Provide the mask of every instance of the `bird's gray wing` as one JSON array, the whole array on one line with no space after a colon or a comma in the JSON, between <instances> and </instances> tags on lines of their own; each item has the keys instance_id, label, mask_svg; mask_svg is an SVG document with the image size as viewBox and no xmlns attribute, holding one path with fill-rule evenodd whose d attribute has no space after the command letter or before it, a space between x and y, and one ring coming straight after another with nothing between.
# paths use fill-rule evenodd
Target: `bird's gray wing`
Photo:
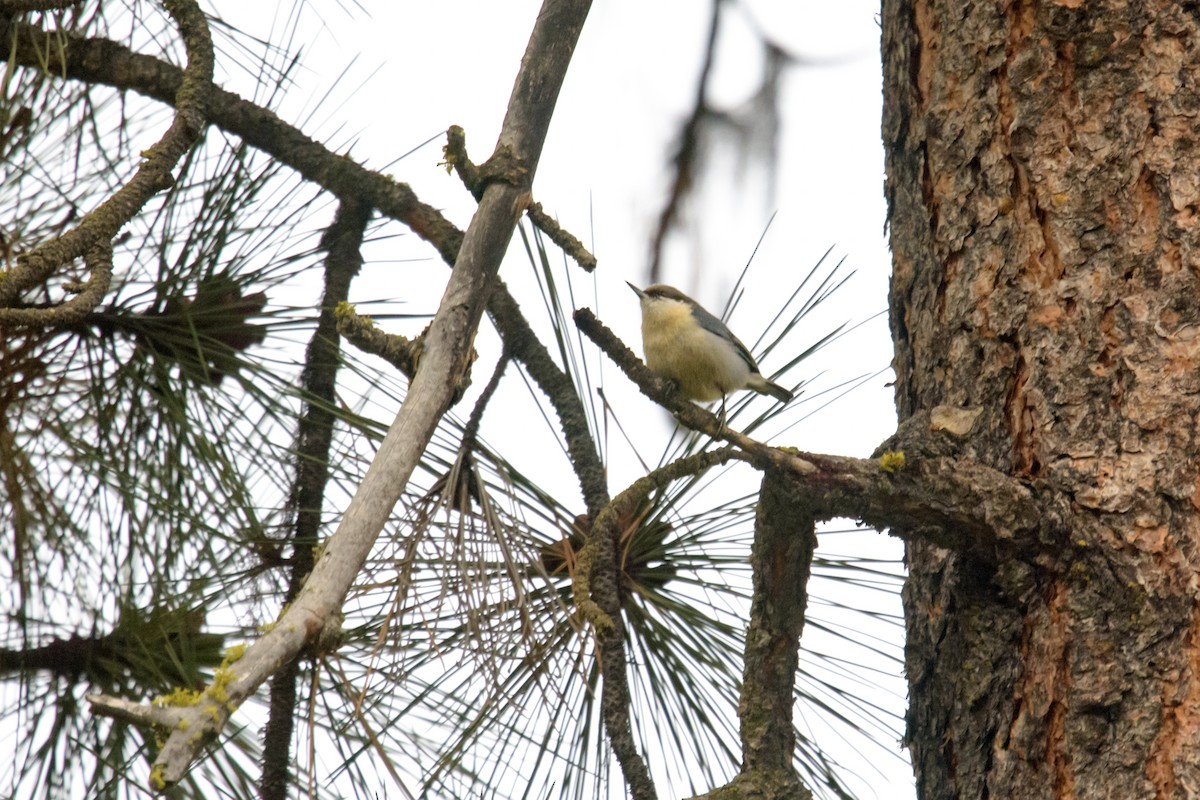
<instances>
[{"instance_id":1,"label":"bird's gray wing","mask_svg":"<svg viewBox=\"0 0 1200 800\"><path fill-rule=\"evenodd\" d=\"M761 373L758 365L748 349L719 319L703 308L697 305L692 305L692 312L700 327L724 338L728 337L732 342L738 353L753 373Z\"/></svg>"}]
</instances>

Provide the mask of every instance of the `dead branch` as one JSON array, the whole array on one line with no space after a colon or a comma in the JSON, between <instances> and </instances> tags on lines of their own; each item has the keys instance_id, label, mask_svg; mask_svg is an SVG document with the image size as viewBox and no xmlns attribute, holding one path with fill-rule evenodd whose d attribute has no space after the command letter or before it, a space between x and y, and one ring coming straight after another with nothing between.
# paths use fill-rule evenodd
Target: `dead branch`
<instances>
[{"instance_id":1,"label":"dead branch","mask_svg":"<svg viewBox=\"0 0 1200 800\"><path fill-rule=\"evenodd\" d=\"M586 0L547 0L534 28L501 131L497 151L506 151L520 167L523 178L519 183L496 182L488 187L465 237L443 299L426 337L425 353L403 403L335 533L329 539L299 595L269 632L249 646L241 658L228 665L226 679L212 686L171 733L151 768L150 785L158 793L179 782L205 742L217 735L233 711L275 671L303 651L335 647L340 633L340 608L348 591L450 402L458 378L468 368L471 344L519 215L523 212L562 80L590 5Z\"/></svg>"}]
</instances>

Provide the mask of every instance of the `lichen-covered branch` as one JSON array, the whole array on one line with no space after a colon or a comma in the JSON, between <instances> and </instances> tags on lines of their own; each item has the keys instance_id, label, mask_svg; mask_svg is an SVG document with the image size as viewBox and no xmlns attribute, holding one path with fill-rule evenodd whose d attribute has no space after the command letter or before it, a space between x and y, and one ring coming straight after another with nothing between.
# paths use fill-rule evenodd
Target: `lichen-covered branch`
<instances>
[{"instance_id":1,"label":"lichen-covered branch","mask_svg":"<svg viewBox=\"0 0 1200 800\"><path fill-rule=\"evenodd\" d=\"M535 333L503 282L499 281L487 308L503 338L506 348L513 358L521 363L548 398L560 421L570 460L579 482L589 516L594 516L609 500L605 468L598 454L582 401L571 378L557 365L544 344Z\"/></svg>"},{"instance_id":2,"label":"lichen-covered branch","mask_svg":"<svg viewBox=\"0 0 1200 800\"><path fill-rule=\"evenodd\" d=\"M172 172L179 160L197 140L206 123L206 111L212 87L213 49L206 18L194 0L165 0L164 5L177 24L187 54L188 64L181 72L171 98L176 110L172 123L159 141L144 152L144 159L132 178L99 206L83 216L78 225L62 235L43 242L18 258L15 266L0 273L0 306L10 306L21 293L40 284L58 269L87 254L103 256L95 247L100 241L110 248L112 239L154 194L169 187L173 181ZM51 309L26 309L0 308L0 324L46 324L59 322ZM107 279L95 282L76 299L95 297L95 286L107 284ZM82 302L76 302L71 314L78 314ZM21 37L14 40L4 37L20 49ZM55 48L46 48L42 55L55 52Z\"/></svg>"},{"instance_id":3,"label":"lichen-covered branch","mask_svg":"<svg viewBox=\"0 0 1200 800\"><path fill-rule=\"evenodd\" d=\"M95 712L107 716L143 727L156 727L166 730L176 729L187 718L187 709L183 707L164 705L137 703L120 698L97 695L87 695L86 698Z\"/></svg>"},{"instance_id":4,"label":"lichen-covered branch","mask_svg":"<svg viewBox=\"0 0 1200 800\"><path fill-rule=\"evenodd\" d=\"M587 272L593 272L597 265L597 259L583 244L580 240L562 226L552 217L544 211L540 203L532 203L527 211L528 218L557 246Z\"/></svg>"}]
</instances>

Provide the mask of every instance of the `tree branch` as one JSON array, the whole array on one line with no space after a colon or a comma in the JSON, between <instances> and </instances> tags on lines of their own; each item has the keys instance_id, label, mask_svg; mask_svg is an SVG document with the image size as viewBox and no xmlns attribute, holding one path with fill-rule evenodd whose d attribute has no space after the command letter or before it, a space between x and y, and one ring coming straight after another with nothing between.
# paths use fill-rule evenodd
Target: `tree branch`
<instances>
[{"instance_id":1,"label":"tree branch","mask_svg":"<svg viewBox=\"0 0 1200 800\"><path fill-rule=\"evenodd\" d=\"M652 240L649 279L649 283L657 283L661 275L662 254L667 236L677 221L682 205L692 188L695 177L696 163L701 156L700 128L702 121L711 114L707 99L707 91L716 55L721 10L724 4L719 0L712 0L711 23L691 114L683 126L680 136L679 144L673 159L675 171L667 201L662 212Z\"/></svg>"},{"instance_id":2,"label":"tree branch","mask_svg":"<svg viewBox=\"0 0 1200 800\"><path fill-rule=\"evenodd\" d=\"M748 630L746 634L743 679L738 710L743 751L742 771L728 784L704 797L711 798L755 798L759 800L798 800L812 795L801 783L793 765L795 746L795 729L793 719L795 680L799 663L799 643L804 624L811 563L816 544L815 526L808 499L788 477L768 470L764 476L757 511L754 541L751 553L753 587Z\"/></svg>"},{"instance_id":3,"label":"tree branch","mask_svg":"<svg viewBox=\"0 0 1200 800\"><path fill-rule=\"evenodd\" d=\"M533 203L527 211L527 215L534 225L538 228L557 246L577 263L582 268L588 272L594 271L597 265L597 258L586 249L580 240L562 226L552 217L544 211L540 203Z\"/></svg>"},{"instance_id":4,"label":"tree branch","mask_svg":"<svg viewBox=\"0 0 1200 800\"><path fill-rule=\"evenodd\" d=\"M447 143L444 148L446 166L452 167L468 190L478 199L491 176L487 164L478 167L470 159L466 149L465 133L461 127L453 126L448 130ZM532 203L527 211L527 217L561 249L587 272L593 272L598 261L583 245L578 238L560 226L557 221L545 213L540 203Z\"/></svg>"},{"instance_id":5,"label":"tree branch","mask_svg":"<svg viewBox=\"0 0 1200 800\"><path fill-rule=\"evenodd\" d=\"M130 180L99 206L85 215L74 229L60 236L43 242L19 257L14 267L0 273L0 306L9 306L22 292L41 284L56 270L87 253L100 254L95 248L100 241L111 249L111 240L154 194L170 186L173 181L172 172L179 160L195 143L204 127L206 107L212 89L213 49L206 18L193 0L164 0L164 5L177 24L187 53L188 65L182 72L171 100L177 109L172 123L161 139L144 153L144 160ZM56 321L46 309L24 309L0 308L0 324L43 324ZM97 293L84 291L80 298L91 298ZM56 52L48 46L45 52Z\"/></svg>"},{"instance_id":6,"label":"tree branch","mask_svg":"<svg viewBox=\"0 0 1200 800\"><path fill-rule=\"evenodd\" d=\"M289 581L284 603L289 604L296 598L314 563L329 472L329 456L332 443L340 346L335 309L347 299L351 282L362 266L361 245L370 214L370 208L353 200L342 202L320 242L325 250L325 286L317 323L307 346L300 387L306 399L296 435L296 472L288 507L295 513ZM292 658L271 679L268 721L263 736L263 769L259 780L260 800L284 800L290 784L290 746L294 724L299 658Z\"/></svg>"},{"instance_id":7,"label":"tree branch","mask_svg":"<svg viewBox=\"0 0 1200 800\"><path fill-rule=\"evenodd\" d=\"M363 167L347 157L336 155L269 111L215 86L208 112L210 123L233 134L341 198L359 198L388 217L403 222L419 236L433 245L447 264L455 263L463 233L432 207L420 202L409 187ZM0 41L12 40L17 44L9 57L16 63L39 68L49 52L51 70L73 79L128 89L169 104L173 102L183 73L174 65L134 52L115 42L63 34L61 50L56 37L36 27L0 18ZM504 283L498 280L487 308L514 359L523 364L556 409L589 514L594 514L609 500L604 471L588 428L585 410L569 377L559 369L524 317Z\"/></svg>"},{"instance_id":8,"label":"tree branch","mask_svg":"<svg viewBox=\"0 0 1200 800\"><path fill-rule=\"evenodd\" d=\"M515 360L519 361L546 395L559 418L571 462L580 485L589 517L593 518L609 501L606 472L597 452L582 401L570 377L558 366L521 312L520 308L502 281L497 281L497 287L490 300L488 310L504 340L505 347Z\"/></svg>"},{"instance_id":9,"label":"tree branch","mask_svg":"<svg viewBox=\"0 0 1200 800\"><path fill-rule=\"evenodd\" d=\"M749 461L761 469L781 471L808 493L816 521L839 517L858 519L877 529L901 528L905 537L922 539L946 548L968 553L990 564L1010 556L1032 561L1060 557L1067 547L1071 511L1062 504L1050 508L1029 485L969 458L949 455L922 456L931 433L918 426L902 428L900 441L912 444L913 454L895 453L892 458L864 459L807 453L770 446L720 425L715 416L681 397L671 382L648 369L624 344L587 309L580 309L573 315L580 330L602 349L644 394L673 413L680 424L734 444L746 453Z\"/></svg>"},{"instance_id":10,"label":"tree branch","mask_svg":"<svg viewBox=\"0 0 1200 800\"><path fill-rule=\"evenodd\" d=\"M764 474L757 510L754 542L751 553L753 587L739 715L744 752L743 771L782 772L794 776L792 765L795 744L793 721L794 687L798 664L799 641L804 626L811 561L817 542L813 518L807 507L807 498L789 481L772 471Z\"/></svg>"},{"instance_id":11,"label":"tree branch","mask_svg":"<svg viewBox=\"0 0 1200 800\"><path fill-rule=\"evenodd\" d=\"M341 198L358 199L391 218L402 221L422 239L431 243L447 264L454 264L464 234L437 210L419 201L410 187L361 166L348 157L335 154L271 112L219 87L211 86L207 113L208 121L296 170L299 174ZM185 75L178 67L154 57L137 53L116 42L100 38L83 38L69 32L49 32L28 24L0 17L0 41L12 42L11 50L0 51L0 55L16 64L38 68L76 80L127 89L174 106Z\"/></svg>"},{"instance_id":12,"label":"tree branch","mask_svg":"<svg viewBox=\"0 0 1200 800\"><path fill-rule=\"evenodd\" d=\"M230 715L268 676L307 647L330 648L339 636L339 611L346 594L392 510L451 399L458 377L468 368L471 343L519 214L524 210L562 80L590 5L587 0L546 0L536 23L508 107L497 147L520 166L520 181L490 184L466 234L445 293L427 335L424 355L401 407L335 533L329 539L299 595L269 632L250 646L241 659L229 665L227 679L215 682L185 718L187 726L177 725L157 757L150 776L151 788L159 793L179 781L206 741L217 735Z\"/></svg>"},{"instance_id":13,"label":"tree branch","mask_svg":"<svg viewBox=\"0 0 1200 800\"><path fill-rule=\"evenodd\" d=\"M743 456L733 448L722 448L685 457L653 471L635 482L604 507L595 517L586 535L586 543L579 554L571 588L581 613L595 627L603 681L601 705L606 730L632 796L637 800L650 800L656 796L655 788L633 737L629 711L630 700L624 643L624 619L621 612L617 553L620 522L630 518L650 493L663 488L682 477L698 474L714 466Z\"/></svg>"},{"instance_id":14,"label":"tree branch","mask_svg":"<svg viewBox=\"0 0 1200 800\"><path fill-rule=\"evenodd\" d=\"M62 10L77 4L78 0L0 0L0 13L23 13L28 12Z\"/></svg>"}]
</instances>

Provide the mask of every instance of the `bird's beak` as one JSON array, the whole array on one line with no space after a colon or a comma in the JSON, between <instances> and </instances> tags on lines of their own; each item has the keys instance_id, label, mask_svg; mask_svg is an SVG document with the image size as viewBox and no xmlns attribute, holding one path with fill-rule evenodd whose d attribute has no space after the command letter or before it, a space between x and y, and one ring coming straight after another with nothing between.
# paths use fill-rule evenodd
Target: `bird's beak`
<instances>
[{"instance_id":1,"label":"bird's beak","mask_svg":"<svg viewBox=\"0 0 1200 800\"><path fill-rule=\"evenodd\" d=\"M626 281L627 285L637 294L640 299L646 296L643 291L635 285L630 282Z\"/></svg>"}]
</instances>

